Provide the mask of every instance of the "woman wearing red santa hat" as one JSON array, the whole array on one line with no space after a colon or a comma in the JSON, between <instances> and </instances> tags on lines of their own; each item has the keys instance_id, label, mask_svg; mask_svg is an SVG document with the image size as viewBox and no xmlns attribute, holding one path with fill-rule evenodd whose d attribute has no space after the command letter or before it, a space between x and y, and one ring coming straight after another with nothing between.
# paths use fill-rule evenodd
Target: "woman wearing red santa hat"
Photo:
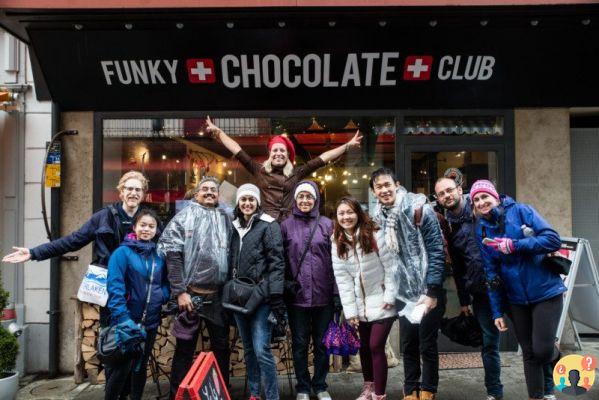
<instances>
[{"instance_id":1,"label":"woman wearing red santa hat","mask_svg":"<svg viewBox=\"0 0 599 400\"><path fill-rule=\"evenodd\" d=\"M319 156L310 160L304 165L294 168L295 150L293 143L285 136L281 135L272 137L268 143L269 158L262 164L255 161L242 149L240 145L212 122L209 116L206 120L207 126L206 130L221 142L255 178L256 185L260 188L262 199L262 206L265 212L281 222L289 215L293 202L293 191L297 183L318 169L345 153L349 148L360 145L362 137L358 132L345 144L323 153Z\"/></svg>"}]
</instances>

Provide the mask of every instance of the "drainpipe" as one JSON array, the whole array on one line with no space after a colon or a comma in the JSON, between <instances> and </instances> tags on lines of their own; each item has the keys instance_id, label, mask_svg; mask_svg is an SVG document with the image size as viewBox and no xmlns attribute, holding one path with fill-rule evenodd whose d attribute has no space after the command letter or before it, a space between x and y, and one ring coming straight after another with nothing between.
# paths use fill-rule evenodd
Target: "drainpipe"
<instances>
[{"instance_id":1,"label":"drainpipe","mask_svg":"<svg viewBox=\"0 0 599 400\"><path fill-rule=\"evenodd\" d=\"M48 314L49 314L49 363L48 370L50 378L54 378L58 375L59 369L59 346L59 324L60 306L59 301L60 279L60 257L55 257L50 260L50 302ZM51 188L51 202L50 206L51 212L51 240L60 236L60 188ZM52 134L60 131L60 117L61 115L59 105L52 101L51 128ZM42 181L42 185L46 184Z\"/></svg>"}]
</instances>

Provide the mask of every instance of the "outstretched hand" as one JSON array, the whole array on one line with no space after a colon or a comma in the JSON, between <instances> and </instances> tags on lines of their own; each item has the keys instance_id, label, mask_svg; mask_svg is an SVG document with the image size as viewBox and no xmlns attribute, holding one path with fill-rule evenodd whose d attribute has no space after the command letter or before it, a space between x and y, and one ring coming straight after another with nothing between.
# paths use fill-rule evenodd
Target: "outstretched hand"
<instances>
[{"instance_id":1,"label":"outstretched hand","mask_svg":"<svg viewBox=\"0 0 599 400\"><path fill-rule=\"evenodd\" d=\"M2 262L13 263L20 263L28 261L31 259L31 254L28 248L17 247L13 247L14 252L7 255L3 257Z\"/></svg>"},{"instance_id":2,"label":"outstretched hand","mask_svg":"<svg viewBox=\"0 0 599 400\"><path fill-rule=\"evenodd\" d=\"M350 141L346 142L349 147L359 147L361 143L361 139L363 138L358 129L355 134Z\"/></svg>"}]
</instances>

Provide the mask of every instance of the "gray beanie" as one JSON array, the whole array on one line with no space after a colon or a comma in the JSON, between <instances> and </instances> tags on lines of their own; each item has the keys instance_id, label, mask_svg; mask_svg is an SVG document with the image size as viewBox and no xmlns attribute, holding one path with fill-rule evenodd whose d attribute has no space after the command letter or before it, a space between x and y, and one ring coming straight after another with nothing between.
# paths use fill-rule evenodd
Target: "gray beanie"
<instances>
[{"instance_id":1,"label":"gray beanie","mask_svg":"<svg viewBox=\"0 0 599 400\"><path fill-rule=\"evenodd\" d=\"M246 196L251 196L255 198L259 207L261 203L260 192L260 191L258 187L252 184L249 183L241 185L237 190L236 195L236 204L238 204L241 197Z\"/></svg>"}]
</instances>

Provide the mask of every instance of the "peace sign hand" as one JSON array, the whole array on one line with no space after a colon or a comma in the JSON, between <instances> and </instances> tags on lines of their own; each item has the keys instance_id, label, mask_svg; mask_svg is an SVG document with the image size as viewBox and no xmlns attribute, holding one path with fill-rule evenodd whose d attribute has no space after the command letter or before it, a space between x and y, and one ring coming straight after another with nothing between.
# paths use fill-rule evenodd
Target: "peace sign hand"
<instances>
[{"instance_id":1,"label":"peace sign hand","mask_svg":"<svg viewBox=\"0 0 599 400\"><path fill-rule=\"evenodd\" d=\"M209 116L207 116L206 119L206 126L205 130L211 137L218 138L220 133L222 131L219 127L214 124Z\"/></svg>"},{"instance_id":2,"label":"peace sign hand","mask_svg":"<svg viewBox=\"0 0 599 400\"><path fill-rule=\"evenodd\" d=\"M352 139L345 144L349 147L359 147L361 143L361 140L363 137L358 130L352 138Z\"/></svg>"}]
</instances>

